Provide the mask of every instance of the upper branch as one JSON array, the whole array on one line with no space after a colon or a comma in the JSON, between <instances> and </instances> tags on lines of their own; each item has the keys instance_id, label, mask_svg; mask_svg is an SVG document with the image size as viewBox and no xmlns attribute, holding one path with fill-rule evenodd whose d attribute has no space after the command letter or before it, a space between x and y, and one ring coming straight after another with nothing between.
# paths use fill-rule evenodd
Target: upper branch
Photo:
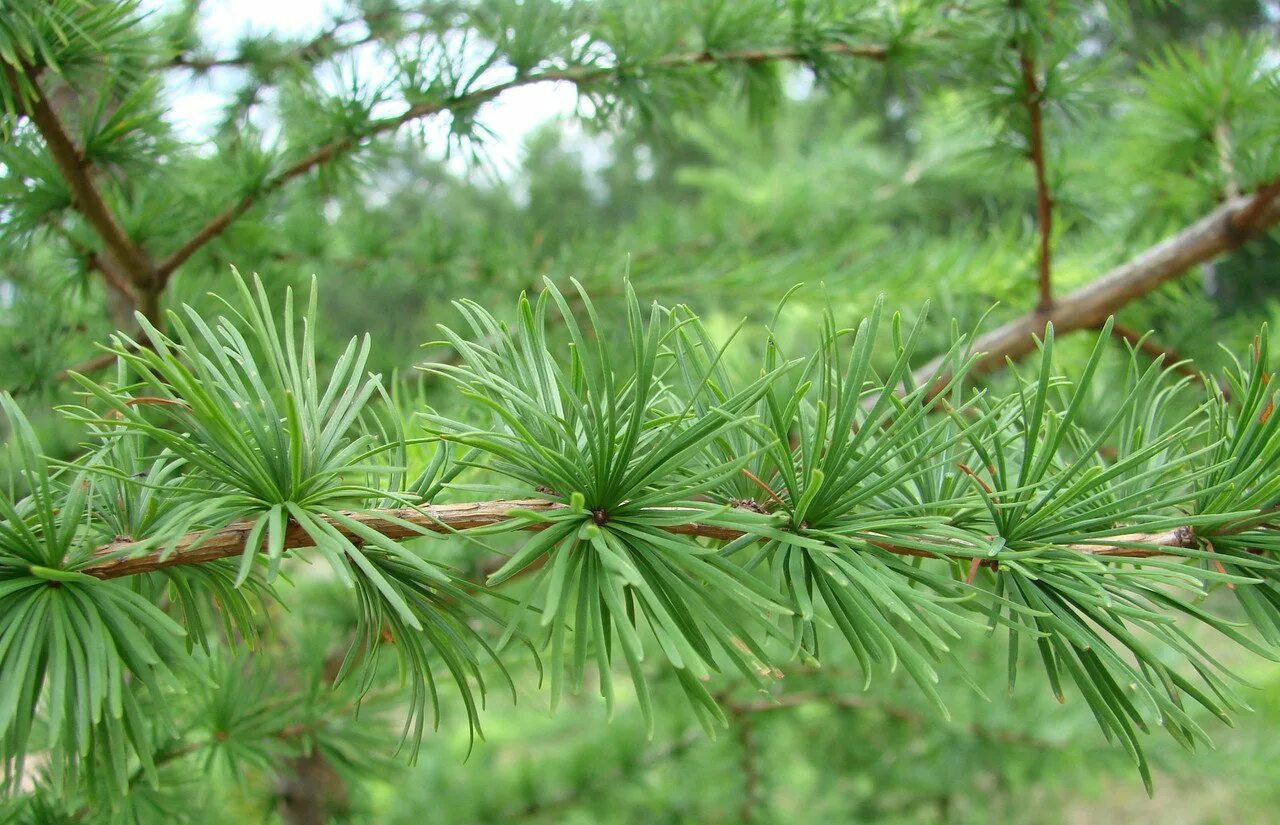
<instances>
[{"instance_id":1,"label":"upper branch","mask_svg":"<svg viewBox=\"0 0 1280 825\"><path fill-rule=\"evenodd\" d=\"M437 505L349 514L352 519L394 540L418 537L425 531L443 533L496 525L519 518L515 511L547 512L564 509L565 505L540 499L506 500ZM94 556L100 559L80 571L101 579L111 579L151 572L173 566L205 563L241 555L253 530L252 522L241 522L211 534L204 531L193 532L178 540L171 551L147 551L143 555L131 556L130 549L141 546L131 542L117 542L99 547ZM1112 537L1093 544L1071 545L1063 549L1090 555L1142 558L1168 554L1166 550L1195 548L1195 537L1189 528L1180 528L1161 534L1131 534ZM701 512L689 511L689 521L663 527L669 533L730 541L748 534L741 531L698 521ZM290 522L283 547L290 549L313 546L313 539L297 524ZM935 557L934 553L873 539L869 542L882 550L901 555ZM361 537L338 523L331 524L354 541L362 541ZM543 522L522 524L522 529L537 530L546 526ZM405 523L415 525L419 530L410 529Z\"/></svg>"},{"instance_id":2,"label":"upper branch","mask_svg":"<svg viewBox=\"0 0 1280 825\"><path fill-rule=\"evenodd\" d=\"M26 112L44 140L50 154L71 191L73 203L101 239L106 249L135 286L150 287L156 280L156 270L146 252L129 237L104 199L92 177L90 166L82 151L75 145L39 84L37 69L25 65L23 72L31 93L24 96L17 72L6 64L4 68L5 79L19 100L26 98Z\"/></svg>"},{"instance_id":3,"label":"upper branch","mask_svg":"<svg viewBox=\"0 0 1280 825\"><path fill-rule=\"evenodd\" d=\"M1240 246L1251 237L1280 222L1280 177L1261 187L1255 194L1228 200L1187 228L1147 249L1125 263L1055 302L1048 312L1032 311L976 338L972 350L984 353L971 370L970 375L998 370L1009 359L1019 358L1035 350L1035 336L1043 334L1047 324L1052 322L1056 334L1098 327L1121 308L1193 268ZM942 365L941 359L935 359L915 372L916 381L927 382ZM943 373L938 386L945 385L948 375Z\"/></svg>"},{"instance_id":4,"label":"upper branch","mask_svg":"<svg viewBox=\"0 0 1280 825\"><path fill-rule=\"evenodd\" d=\"M373 42L380 36L373 24L379 19L387 16L388 12L346 18L339 20L294 50L268 61L273 66L297 62L306 64L314 63ZM260 61L242 52L228 57L199 56L179 52L163 66L167 68L187 69L201 74L219 68L248 68ZM362 22L369 24L370 31L362 37L348 41L339 41L338 36L344 29Z\"/></svg>"},{"instance_id":5,"label":"upper branch","mask_svg":"<svg viewBox=\"0 0 1280 825\"><path fill-rule=\"evenodd\" d=\"M393 131L406 124L446 111L470 108L495 98L513 89L545 83L567 83L582 85L614 76L621 72L647 68L676 69L708 64L756 64L770 62L807 60L813 56L813 51L791 47L775 47L725 52L700 51L669 54L639 66L595 66L548 70L530 74L443 100L419 103L408 107L400 114L374 120L361 133L337 139L318 147L268 180L255 192L246 194L219 212L177 249L158 264L157 271L162 284L167 282L173 272L200 249L222 233L263 196L277 190L316 167L336 159L374 137ZM887 49L878 45L854 46L843 43L831 43L822 47L823 54L883 61L887 56Z\"/></svg>"},{"instance_id":6,"label":"upper branch","mask_svg":"<svg viewBox=\"0 0 1280 825\"><path fill-rule=\"evenodd\" d=\"M1019 48L1018 56L1023 85L1023 104L1028 114L1028 154L1035 174L1037 213L1037 227L1039 239L1038 264L1038 301L1036 309L1043 314L1053 306L1051 283L1051 244L1053 203L1046 173L1042 104L1042 91L1037 80L1034 60L1025 42Z\"/></svg>"}]
</instances>

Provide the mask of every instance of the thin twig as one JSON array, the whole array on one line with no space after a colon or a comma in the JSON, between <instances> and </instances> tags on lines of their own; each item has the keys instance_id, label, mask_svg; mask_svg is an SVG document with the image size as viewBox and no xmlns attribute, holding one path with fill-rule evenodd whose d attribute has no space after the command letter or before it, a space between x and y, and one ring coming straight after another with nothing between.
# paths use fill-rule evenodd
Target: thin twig
<instances>
[{"instance_id":1,"label":"thin twig","mask_svg":"<svg viewBox=\"0 0 1280 825\"><path fill-rule=\"evenodd\" d=\"M1211 141L1217 152L1219 168L1223 178L1223 191L1226 197L1235 197L1240 194L1240 190L1235 167L1232 157L1232 145L1229 127L1227 122L1223 121L1216 124L1213 130Z\"/></svg>"},{"instance_id":2,"label":"thin twig","mask_svg":"<svg viewBox=\"0 0 1280 825\"><path fill-rule=\"evenodd\" d=\"M365 21L365 17L354 17L340 21L294 50L273 58L268 58L266 62L272 67L288 65L294 63L313 64L355 49L379 39L382 33L372 28L366 35L351 41L337 42L337 35L345 28ZM241 54L225 57L206 57L177 54L166 64L164 68L183 69L203 74L219 68L243 69L260 65L264 59Z\"/></svg>"},{"instance_id":3,"label":"thin twig","mask_svg":"<svg viewBox=\"0 0 1280 825\"><path fill-rule=\"evenodd\" d=\"M340 138L316 148L268 180L254 192L245 195L219 212L191 237L160 263L157 268L161 284L166 284L173 272L200 249L218 236L264 196L275 191L314 168L341 156L376 136L393 131L408 123L447 111L472 108L514 89L545 83L569 83L580 86L614 76L622 72L641 72L647 69L672 69L715 63L756 64L775 61L801 61L813 58L813 51L787 47L718 52L703 51L667 55L640 66L595 66L548 70L527 75L442 100L415 104L396 115L374 120L361 133ZM888 51L879 45L853 46L842 43L832 43L821 47L822 54L884 61Z\"/></svg>"},{"instance_id":4,"label":"thin twig","mask_svg":"<svg viewBox=\"0 0 1280 825\"><path fill-rule=\"evenodd\" d=\"M59 371L53 377L54 382L63 382L71 379L73 373L82 374L91 374L111 366L116 360L118 356L114 353L102 353L76 365Z\"/></svg>"},{"instance_id":5,"label":"thin twig","mask_svg":"<svg viewBox=\"0 0 1280 825\"><path fill-rule=\"evenodd\" d=\"M1036 187L1037 227L1039 240L1038 261L1038 293L1037 312L1044 313L1049 311L1053 304L1051 281L1051 246L1053 202L1046 174L1042 104L1042 92L1037 80L1034 60L1024 39L1017 48L1023 85L1023 104L1027 112L1029 124L1028 142L1028 157L1033 167Z\"/></svg>"}]
</instances>

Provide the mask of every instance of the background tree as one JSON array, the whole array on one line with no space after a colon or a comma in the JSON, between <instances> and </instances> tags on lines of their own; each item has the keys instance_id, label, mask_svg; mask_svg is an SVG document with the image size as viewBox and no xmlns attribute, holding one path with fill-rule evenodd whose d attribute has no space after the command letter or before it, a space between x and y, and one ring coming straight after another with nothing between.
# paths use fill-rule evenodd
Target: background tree
<instances>
[{"instance_id":1,"label":"background tree","mask_svg":"<svg viewBox=\"0 0 1280 825\"><path fill-rule=\"evenodd\" d=\"M1226 800L1200 811L1169 781L1179 814L1200 822L1275 800L1253 778L1268 764L1271 693L1248 696L1263 718L1233 743L1241 758L1193 762L1137 733L1162 724L1181 745L1202 739L1200 722L1238 706L1233 677L1273 684L1278 673L1238 651L1274 655L1275 430L1261 322L1274 313L1280 118L1273 8L1263 3L1144 5L1043 2L352 3L310 36L247 34L232 52L207 48L201 24L217 5L10 0L0 18L5 360L13 482L0 537L0 700L14 815L36 820L229 821L273 812L285 821L390 820L610 819L975 821L1057 815L1054 804L1112 804L1136 785L1123 761L1202 783ZM486 171L494 104L537 85L573 90L575 115L533 131L510 175ZM205 83L224 99L209 129L178 129L170 104ZM317 272L320 307L293 347L302 297ZM628 299L623 274L642 299L693 306L649 317ZM906 315L859 329L881 292ZM516 296L546 279L561 288L519 314ZM612 712L574 691L593 672ZM439 324L470 331L423 355ZM716 359L740 315L752 331ZM239 285L228 264L261 273L261 287ZM732 731L708 743L696 722ZM572 712L537 714L549 695ZM495 699L508 677L518 708ZM953 347L986 314L982 336ZM1050 320L1060 341L1038 349Z\"/></svg>"}]
</instances>

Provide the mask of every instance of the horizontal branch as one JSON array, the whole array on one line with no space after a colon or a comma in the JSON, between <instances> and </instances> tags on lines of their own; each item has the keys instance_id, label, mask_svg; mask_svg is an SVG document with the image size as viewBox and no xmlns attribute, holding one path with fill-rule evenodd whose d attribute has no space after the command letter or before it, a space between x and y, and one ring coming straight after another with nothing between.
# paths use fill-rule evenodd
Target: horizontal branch
<instances>
[{"instance_id":1,"label":"horizontal branch","mask_svg":"<svg viewBox=\"0 0 1280 825\"><path fill-rule=\"evenodd\" d=\"M275 191L314 168L331 161L372 138L395 130L408 123L450 110L472 108L514 89L545 83L585 84L623 73L655 68L672 69L709 64L756 64L769 62L809 60L815 51L788 47L779 47L723 52L700 51L670 54L636 66L593 66L537 72L440 101L424 102L410 106L400 114L375 120L359 133L334 140L315 149L265 182L257 191L245 195L219 212L189 239L156 267L162 283L167 282L173 272L200 249L221 234L263 196ZM818 50L824 55L884 61L888 51L880 45L851 46L843 43L830 43Z\"/></svg>"},{"instance_id":2,"label":"horizontal branch","mask_svg":"<svg viewBox=\"0 0 1280 825\"><path fill-rule=\"evenodd\" d=\"M395 541L422 536L422 531L445 533L497 525L520 518L517 511L548 513L565 509L565 505L541 499L528 499L433 505L349 514L352 519ZM179 539L170 553L145 549L137 543L122 541L101 546L93 555L100 559L80 571L104 580L153 572L169 567L212 562L241 555L254 526L246 520L213 533L195 531ZM1096 544L1072 545L1065 549L1091 556L1142 558L1169 554L1176 549L1193 549L1197 544L1190 528L1179 528L1162 534L1136 533L1101 539ZM703 513L689 510L690 521L663 527L669 533L729 541L746 536L746 532L694 520ZM313 540L297 523L289 522L283 547L289 550L314 546ZM939 555L886 541L871 541L877 548L900 555L935 557ZM332 525L356 544L362 541L359 536L339 523ZM520 529L537 530L546 526L543 522L524 523ZM131 548L144 551L142 555L131 556Z\"/></svg>"},{"instance_id":3,"label":"horizontal branch","mask_svg":"<svg viewBox=\"0 0 1280 825\"><path fill-rule=\"evenodd\" d=\"M115 352L103 352L70 367L60 370L53 375L53 382L65 382L73 380L73 375L86 375L98 372L114 365L118 357Z\"/></svg>"},{"instance_id":4,"label":"horizontal branch","mask_svg":"<svg viewBox=\"0 0 1280 825\"><path fill-rule=\"evenodd\" d=\"M1192 225L1142 252L1134 258L1056 301L1047 311L1035 310L979 337L973 342L973 351L982 353L970 374L979 374L999 369L1007 358L1015 360L1035 350L1035 336L1043 336L1047 324L1052 323L1058 335L1078 330L1097 328L1124 306L1199 265L1237 248L1254 235L1280 222L1280 178L1260 188L1257 193L1228 200ZM939 357L915 372L917 383L928 381L944 364ZM940 383L945 383L949 376L942 374Z\"/></svg>"},{"instance_id":5,"label":"horizontal branch","mask_svg":"<svg viewBox=\"0 0 1280 825\"><path fill-rule=\"evenodd\" d=\"M354 17L341 20L295 49L267 58L255 57L242 53L226 57L203 56L180 53L164 64L163 68L184 69L203 74L219 68L247 69L266 63L271 66L284 65L291 63L311 64L355 49L379 39L381 33L374 27L365 35L351 41L340 41L336 38L345 28L385 16L385 13L364 17Z\"/></svg>"}]
</instances>

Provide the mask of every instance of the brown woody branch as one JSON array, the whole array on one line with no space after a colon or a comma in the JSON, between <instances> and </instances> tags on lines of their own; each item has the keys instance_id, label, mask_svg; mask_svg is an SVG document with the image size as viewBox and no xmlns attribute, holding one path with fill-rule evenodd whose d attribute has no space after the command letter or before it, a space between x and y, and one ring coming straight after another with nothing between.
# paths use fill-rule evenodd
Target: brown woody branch
<instances>
[{"instance_id":1,"label":"brown woody branch","mask_svg":"<svg viewBox=\"0 0 1280 825\"><path fill-rule=\"evenodd\" d=\"M541 499L528 499L434 505L350 514L351 519L395 541L422 536L423 532L446 533L501 524L520 518L515 510L550 513L565 509L565 505ZM251 522L240 522L213 533L194 532L180 538L169 553L147 549L136 543L121 541L101 546L93 556L98 559L81 570L99 579L112 579L155 571L174 566L206 563L242 555L253 527ZM1195 537L1189 527L1158 534L1138 533L1099 539L1096 543L1068 546L1068 550L1092 556L1140 558L1167 555L1176 550L1196 548ZM702 514L691 510L688 522L663 527L669 533L728 541L742 537L745 532L695 520ZM289 522L284 544L287 550L314 546L313 540L298 524ZM871 539L870 543L882 550L900 555L934 557L940 555L887 541ZM338 523L333 525L355 543L362 538ZM536 530L546 527L543 522L521 524L521 529ZM957 554L969 559L973 550L964 553ZM131 549L143 555L131 555Z\"/></svg>"},{"instance_id":2,"label":"brown woody branch","mask_svg":"<svg viewBox=\"0 0 1280 825\"><path fill-rule=\"evenodd\" d=\"M1277 198L1280 198L1280 178L1276 178L1260 187L1252 199L1240 212L1229 219L1229 231L1247 236L1280 221L1280 208L1277 208Z\"/></svg>"},{"instance_id":3,"label":"brown woody branch","mask_svg":"<svg viewBox=\"0 0 1280 825\"><path fill-rule=\"evenodd\" d=\"M52 376L55 382L62 382L72 380L73 373L83 375L95 373L114 364L118 356L114 353L108 352L100 354L68 368L60 370Z\"/></svg>"},{"instance_id":4,"label":"brown woody branch","mask_svg":"<svg viewBox=\"0 0 1280 825\"><path fill-rule=\"evenodd\" d=\"M548 70L520 77L443 100L419 103L408 107L400 114L372 121L360 134L340 138L318 147L265 182L256 192L245 195L218 213L190 238L160 263L157 268L161 284L166 284L173 272L200 249L221 234L260 199L313 169L343 155L372 138L395 130L408 123L447 111L471 108L495 98L510 90L543 83L567 83L583 85L625 72L637 72L646 69L673 69L708 64L756 64L779 61L802 61L813 57L813 51L785 47L714 53L707 51L680 53L663 56L639 67L611 66ZM842 43L831 43L821 48L822 54L884 61L888 51L879 45L853 46Z\"/></svg>"},{"instance_id":5,"label":"brown woody branch","mask_svg":"<svg viewBox=\"0 0 1280 825\"><path fill-rule=\"evenodd\" d=\"M1017 359L1035 350L1035 337L1044 335L1046 326L1051 322L1057 335L1079 330L1097 328L1124 306L1199 265L1237 248L1255 235L1280 222L1280 178L1263 186L1254 194L1228 200L1187 228L1145 250L1127 262L1060 299L1046 312L1031 312L978 337L971 348L982 354L969 374L980 374L999 370L1008 359ZM940 356L915 372L917 383L928 382L944 365ZM949 378L949 371L944 370L934 387L941 388Z\"/></svg>"},{"instance_id":6,"label":"brown woody branch","mask_svg":"<svg viewBox=\"0 0 1280 825\"><path fill-rule=\"evenodd\" d=\"M1028 116L1028 156L1033 167L1036 187L1037 225L1039 244L1037 264L1038 278L1038 300L1036 311L1042 313L1047 312L1053 305L1051 282L1051 243L1053 202L1047 180L1044 141L1042 104L1042 91L1037 83L1035 63L1025 42L1020 45L1018 55L1023 87L1023 104Z\"/></svg>"},{"instance_id":7,"label":"brown woody branch","mask_svg":"<svg viewBox=\"0 0 1280 825\"><path fill-rule=\"evenodd\" d=\"M92 178L90 164L80 149L75 145L39 84L38 69L24 64L21 78L15 69L6 64L4 68L5 79L18 99L25 101L26 113L41 135L53 159L70 190L73 204L97 234L114 261L118 264L138 291L140 300L139 310L155 322L159 317L159 291L154 288L157 276L154 265L144 250L131 240L106 202ZM21 80L25 80L30 94L24 93Z\"/></svg>"},{"instance_id":8,"label":"brown woody branch","mask_svg":"<svg viewBox=\"0 0 1280 825\"><path fill-rule=\"evenodd\" d=\"M376 41L387 35L389 27L394 34L405 36L428 33L428 28L397 26L391 19L409 14L408 10L388 8L380 10L372 10L334 21L331 25L294 49L275 56L257 59L243 52L227 57L198 56L185 53L176 54L160 68L186 69L198 73L204 73L221 68L248 68L265 63L271 69L294 63L310 65L347 52ZM362 23L369 30L366 34L353 40L339 41L338 37L345 29Z\"/></svg>"}]
</instances>

